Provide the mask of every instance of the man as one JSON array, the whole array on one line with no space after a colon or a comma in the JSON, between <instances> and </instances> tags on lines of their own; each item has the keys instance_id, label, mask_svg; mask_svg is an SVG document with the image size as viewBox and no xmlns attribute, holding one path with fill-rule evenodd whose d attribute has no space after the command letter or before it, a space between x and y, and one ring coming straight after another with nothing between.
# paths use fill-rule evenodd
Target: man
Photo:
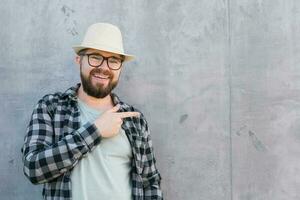
<instances>
[{"instance_id":1,"label":"man","mask_svg":"<svg viewBox=\"0 0 300 200\"><path fill-rule=\"evenodd\" d=\"M33 184L44 184L43 193L44 199L100 200L163 199L160 186L161 176L156 167L156 162L153 152L152 142L146 121L142 113L133 107L121 101L118 96L111 92L117 86L123 62L133 60L133 56L124 53L121 32L116 26L105 23L96 23L89 27L81 45L73 47L77 55L75 60L80 68L81 82L65 91L46 95L39 101L33 111L25 138L24 145L22 149L25 175Z\"/></svg>"}]
</instances>

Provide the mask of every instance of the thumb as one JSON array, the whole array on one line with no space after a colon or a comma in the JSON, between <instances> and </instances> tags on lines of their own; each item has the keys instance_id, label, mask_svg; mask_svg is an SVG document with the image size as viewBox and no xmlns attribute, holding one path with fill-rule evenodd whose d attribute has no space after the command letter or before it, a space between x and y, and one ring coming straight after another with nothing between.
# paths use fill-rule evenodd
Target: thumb
<instances>
[{"instance_id":1,"label":"thumb","mask_svg":"<svg viewBox=\"0 0 300 200\"><path fill-rule=\"evenodd\" d=\"M112 113L117 112L120 108L120 104L118 104L116 105L112 108L108 110L107 111L107 112Z\"/></svg>"}]
</instances>

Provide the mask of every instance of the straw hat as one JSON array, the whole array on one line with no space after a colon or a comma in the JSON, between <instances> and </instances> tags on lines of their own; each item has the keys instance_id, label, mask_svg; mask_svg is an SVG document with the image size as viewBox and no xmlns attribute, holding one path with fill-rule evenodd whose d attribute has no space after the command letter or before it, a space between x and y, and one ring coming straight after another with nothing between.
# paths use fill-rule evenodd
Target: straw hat
<instances>
[{"instance_id":1,"label":"straw hat","mask_svg":"<svg viewBox=\"0 0 300 200\"><path fill-rule=\"evenodd\" d=\"M126 56L125 57L125 61L129 61L134 59L134 55L125 54L124 50L123 45L122 37L120 29L118 27L108 23L95 23L90 26L87 31L81 44L80 45L76 45L72 47L76 53L77 55L80 50L87 48L90 48L109 52L118 54Z\"/></svg>"}]
</instances>

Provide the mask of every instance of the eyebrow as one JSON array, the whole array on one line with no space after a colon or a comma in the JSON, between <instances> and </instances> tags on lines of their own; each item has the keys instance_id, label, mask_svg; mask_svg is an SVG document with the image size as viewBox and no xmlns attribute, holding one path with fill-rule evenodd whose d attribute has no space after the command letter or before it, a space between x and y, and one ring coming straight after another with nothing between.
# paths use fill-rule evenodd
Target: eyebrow
<instances>
[{"instance_id":1,"label":"eyebrow","mask_svg":"<svg viewBox=\"0 0 300 200\"><path fill-rule=\"evenodd\" d=\"M102 56L106 58L113 57L113 58L122 59L121 57L113 56L115 55L109 56L107 57L102 55L102 54L95 52L90 52L92 53L88 53L86 54L93 55L97 55Z\"/></svg>"}]
</instances>

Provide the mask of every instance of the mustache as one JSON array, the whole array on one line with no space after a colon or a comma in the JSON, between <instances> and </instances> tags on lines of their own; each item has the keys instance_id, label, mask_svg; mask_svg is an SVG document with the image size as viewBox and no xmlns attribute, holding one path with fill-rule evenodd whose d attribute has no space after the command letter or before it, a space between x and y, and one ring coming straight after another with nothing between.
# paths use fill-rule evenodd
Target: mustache
<instances>
[{"instance_id":1,"label":"mustache","mask_svg":"<svg viewBox=\"0 0 300 200\"><path fill-rule=\"evenodd\" d=\"M104 70L101 68L97 68L93 69L90 73L91 75L98 74L102 74L106 76L110 76L108 77L111 78L113 77L113 73L108 70Z\"/></svg>"}]
</instances>

